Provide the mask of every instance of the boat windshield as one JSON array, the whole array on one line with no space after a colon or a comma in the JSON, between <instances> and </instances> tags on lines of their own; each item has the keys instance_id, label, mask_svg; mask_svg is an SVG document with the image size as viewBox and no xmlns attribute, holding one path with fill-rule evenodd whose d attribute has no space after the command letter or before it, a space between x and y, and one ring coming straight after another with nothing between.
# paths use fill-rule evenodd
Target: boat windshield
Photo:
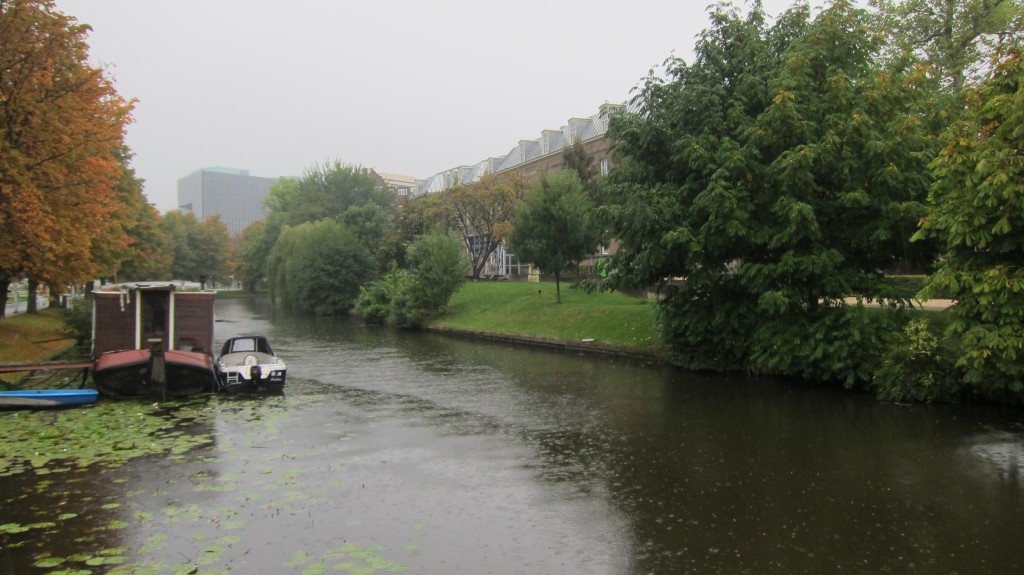
<instances>
[{"instance_id":1,"label":"boat windshield","mask_svg":"<svg viewBox=\"0 0 1024 575\"><path fill-rule=\"evenodd\" d=\"M242 337L232 339L225 343L221 354L245 352L250 352L254 351L274 355L269 344L265 338L261 337Z\"/></svg>"},{"instance_id":2,"label":"boat windshield","mask_svg":"<svg viewBox=\"0 0 1024 575\"><path fill-rule=\"evenodd\" d=\"M247 337L246 339L238 339L234 340L232 345L231 352L235 352L256 351L255 340Z\"/></svg>"}]
</instances>

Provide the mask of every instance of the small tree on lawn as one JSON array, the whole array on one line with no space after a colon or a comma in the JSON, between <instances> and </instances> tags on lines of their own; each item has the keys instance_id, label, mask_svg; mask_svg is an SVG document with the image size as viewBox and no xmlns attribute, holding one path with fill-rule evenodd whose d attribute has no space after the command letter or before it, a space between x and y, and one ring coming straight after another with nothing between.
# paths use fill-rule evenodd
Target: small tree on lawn
<instances>
[{"instance_id":1,"label":"small tree on lawn","mask_svg":"<svg viewBox=\"0 0 1024 575\"><path fill-rule=\"evenodd\" d=\"M560 303L560 275L591 252L599 241L590 220L592 203L574 171L567 170L552 174L543 174L527 194L525 204L519 208L513 221L510 243L521 261L530 261L544 272L554 274L556 283L556 302Z\"/></svg>"}]
</instances>

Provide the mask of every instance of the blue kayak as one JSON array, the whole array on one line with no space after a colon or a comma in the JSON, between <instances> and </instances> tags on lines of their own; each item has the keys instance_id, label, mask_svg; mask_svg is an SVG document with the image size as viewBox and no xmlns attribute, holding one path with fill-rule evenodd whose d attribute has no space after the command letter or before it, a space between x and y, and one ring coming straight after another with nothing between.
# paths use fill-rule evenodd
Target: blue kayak
<instances>
[{"instance_id":1,"label":"blue kayak","mask_svg":"<svg viewBox=\"0 0 1024 575\"><path fill-rule=\"evenodd\" d=\"M0 408L58 407L80 405L94 403L98 395L97 390L85 389L42 389L35 390L0 391Z\"/></svg>"}]
</instances>

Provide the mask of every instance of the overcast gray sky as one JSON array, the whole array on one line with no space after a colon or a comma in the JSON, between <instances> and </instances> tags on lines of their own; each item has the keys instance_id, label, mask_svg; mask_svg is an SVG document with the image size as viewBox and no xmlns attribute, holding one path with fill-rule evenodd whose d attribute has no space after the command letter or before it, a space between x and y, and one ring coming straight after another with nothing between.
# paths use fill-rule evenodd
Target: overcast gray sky
<instances>
[{"instance_id":1,"label":"overcast gray sky","mask_svg":"<svg viewBox=\"0 0 1024 575\"><path fill-rule=\"evenodd\" d=\"M121 96L139 99L126 141L135 153L133 164L150 201L162 212L177 208L176 180L199 168L217 166L246 169L255 176L301 175L308 166L332 160L420 178L508 152L519 140L538 138L542 129L559 129L571 117L594 115L603 102L623 103L641 79L673 53L690 60L696 35L708 25L706 7L711 1L516 0L501 3L467 0L56 0L57 9L93 27L89 39L93 64L107 66ZM775 15L794 3L789 0L764 0L767 13Z\"/></svg>"}]
</instances>

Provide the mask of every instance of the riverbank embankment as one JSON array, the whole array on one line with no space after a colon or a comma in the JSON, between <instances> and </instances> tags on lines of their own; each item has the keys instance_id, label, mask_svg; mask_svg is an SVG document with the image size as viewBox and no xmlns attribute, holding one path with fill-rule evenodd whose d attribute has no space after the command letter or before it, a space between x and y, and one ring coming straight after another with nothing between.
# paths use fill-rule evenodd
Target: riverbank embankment
<instances>
[{"instance_id":1,"label":"riverbank embankment","mask_svg":"<svg viewBox=\"0 0 1024 575\"><path fill-rule=\"evenodd\" d=\"M568 283L561 284L561 303L556 303L554 282L481 282L465 283L453 296L444 315L431 321L424 327L429 330L481 339L543 346L575 352L597 353L655 361L664 360L656 308L653 302L616 292L587 292Z\"/></svg>"},{"instance_id":2,"label":"riverbank embankment","mask_svg":"<svg viewBox=\"0 0 1024 575\"><path fill-rule=\"evenodd\" d=\"M446 314L428 323L426 329L470 338L542 346L574 352L596 353L657 362L666 361L654 298L642 299L616 292L589 292L564 282L561 287L562 303L556 303L554 282L494 282L480 281L466 283L453 296ZM916 302L914 307L923 311L938 311L948 308L953 302L947 299L936 299L925 302ZM856 298L847 298L847 304L854 305L859 303Z\"/></svg>"}]
</instances>

